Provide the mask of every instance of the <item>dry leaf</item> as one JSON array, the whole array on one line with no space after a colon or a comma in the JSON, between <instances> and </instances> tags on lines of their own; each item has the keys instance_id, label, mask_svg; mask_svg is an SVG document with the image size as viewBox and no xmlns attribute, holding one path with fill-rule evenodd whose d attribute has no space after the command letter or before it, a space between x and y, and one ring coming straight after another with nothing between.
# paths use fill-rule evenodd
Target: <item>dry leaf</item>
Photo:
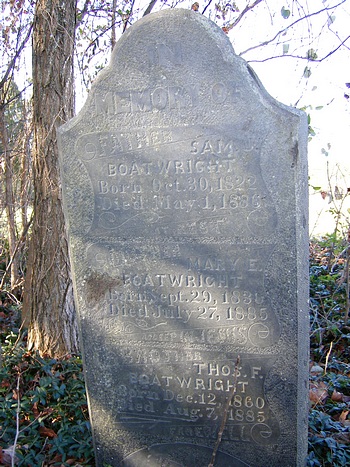
<instances>
[{"instance_id":1,"label":"dry leaf","mask_svg":"<svg viewBox=\"0 0 350 467\"><path fill-rule=\"evenodd\" d=\"M0 386L4 388L9 388L11 385L9 381L10 380L4 380L2 381Z\"/></svg>"},{"instance_id":2,"label":"dry leaf","mask_svg":"<svg viewBox=\"0 0 350 467\"><path fill-rule=\"evenodd\" d=\"M44 437L51 438L51 439L57 437L57 434L51 429L44 426L40 427L39 426L39 431L40 435Z\"/></svg>"},{"instance_id":3,"label":"dry leaf","mask_svg":"<svg viewBox=\"0 0 350 467\"><path fill-rule=\"evenodd\" d=\"M18 457L16 456L14 446L10 446L9 448L3 449L1 454L2 456L2 462L6 465L13 465L13 464L17 465L19 461Z\"/></svg>"},{"instance_id":4,"label":"dry leaf","mask_svg":"<svg viewBox=\"0 0 350 467\"><path fill-rule=\"evenodd\" d=\"M37 418L39 417L40 413L38 409L38 402L35 402L33 405L32 409L34 417Z\"/></svg>"},{"instance_id":5,"label":"dry leaf","mask_svg":"<svg viewBox=\"0 0 350 467\"><path fill-rule=\"evenodd\" d=\"M335 402L343 402L343 399L344 395L342 393L338 392L335 390L334 390L331 397L331 400Z\"/></svg>"},{"instance_id":6,"label":"dry leaf","mask_svg":"<svg viewBox=\"0 0 350 467\"><path fill-rule=\"evenodd\" d=\"M350 396L347 396L342 393L338 392L334 390L331 399L333 400L331 401L340 402L344 402L346 403L350 401Z\"/></svg>"},{"instance_id":7,"label":"dry leaf","mask_svg":"<svg viewBox=\"0 0 350 467\"><path fill-rule=\"evenodd\" d=\"M324 404L324 403L328 397L328 387L325 383L321 381L322 382L314 383L314 382L310 384L309 398L313 405L320 404Z\"/></svg>"},{"instance_id":8,"label":"dry leaf","mask_svg":"<svg viewBox=\"0 0 350 467\"><path fill-rule=\"evenodd\" d=\"M53 459L49 462L49 465L56 464L59 462L62 462L62 455L60 454L56 454Z\"/></svg>"},{"instance_id":9,"label":"dry leaf","mask_svg":"<svg viewBox=\"0 0 350 467\"><path fill-rule=\"evenodd\" d=\"M67 459L66 462L66 464L71 465L76 465L74 466L78 465L76 463L76 459Z\"/></svg>"},{"instance_id":10,"label":"dry leaf","mask_svg":"<svg viewBox=\"0 0 350 467\"><path fill-rule=\"evenodd\" d=\"M348 416L350 411L348 410L343 410L339 417L339 421L343 426L350 427L350 419L347 419ZM350 432L349 435L350 437Z\"/></svg>"}]
</instances>

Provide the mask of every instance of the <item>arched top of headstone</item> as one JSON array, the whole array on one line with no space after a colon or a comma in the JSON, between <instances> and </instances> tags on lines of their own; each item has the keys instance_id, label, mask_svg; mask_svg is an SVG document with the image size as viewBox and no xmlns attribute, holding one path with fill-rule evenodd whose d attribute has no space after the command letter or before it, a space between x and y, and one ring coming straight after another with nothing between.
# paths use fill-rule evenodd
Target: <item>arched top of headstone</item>
<instances>
[{"instance_id":1,"label":"arched top of headstone","mask_svg":"<svg viewBox=\"0 0 350 467\"><path fill-rule=\"evenodd\" d=\"M203 234L197 229L202 215L199 208L224 212L230 202L233 207L236 201L223 198L214 202L199 199L203 193L196 191L195 197L186 177L196 172L199 176L214 170L228 175L226 186L239 191L253 183L252 192L258 190L264 198L264 207L260 209L254 200L248 212L242 208L242 222L233 233L231 228L221 228L223 236L235 235L240 238L270 236L277 227L276 182L278 178L276 171L283 173L294 164L298 154L298 137L302 112L282 105L269 96L248 64L235 54L227 36L217 25L199 13L189 10L175 9L152 14L135 23L121 38L115 46L110 65L100 73L81 112L60 129L65 154L63 170L85 193L85 208L81 208L79 228L85 224L85 230L95 235L124 234L131 231L135 236L154 235L153 224L162 225L157 233L194 236ZM135 216L133 211L112 205L114 192L124 188L113 185L116 176L132 177L134 183L127 185L137 190L141 182L149 181L147 192L161 190L156 177L168 169L174 176L175 190L180 191L188 204L169 201L169 197L145 200L140 198L137 205L147 214ZM286 158L279 157L286 141L291 145ZM172 207L180 205L181 217L174 217L171 213ZM198 224L192 230L188 228L190 220ZM95 202L95 213L89 207ZM206 191L215 189L211 185ZM123 201L127 207L130 201Z\"/></svg>"},{"instance_id":2,"label":"arched top of headstone","mask_svg":"<svg viewBox=\"0 0 350 467\"><path fill-rule=\"evenodd\" d=\"M148 15L131 26L117 43L112 54L110 64L99 75L93 85L89 96L82 110L77 117L62 128L64 130L81 123L85 130L95 131L107 126L143 126L147 124L158 126L167 125L192 125L199 122L207 125L222 123L234 125L239 129L250 130L253 116L256 121L259 115L260 134L266 135L266 125L271 125L275 113L294 114L300 117L300 112L282 105L270 97L250 66L241 58L236 55L227 35L213 22L199 13L191 10L171 9Z\"/></svg>"}]
</instances>

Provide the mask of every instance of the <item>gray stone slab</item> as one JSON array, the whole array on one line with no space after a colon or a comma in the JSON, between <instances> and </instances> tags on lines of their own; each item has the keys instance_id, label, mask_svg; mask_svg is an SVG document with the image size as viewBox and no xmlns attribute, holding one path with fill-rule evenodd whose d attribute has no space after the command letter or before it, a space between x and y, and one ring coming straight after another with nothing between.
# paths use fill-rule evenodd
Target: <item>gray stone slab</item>
<instances>
[{"instance_id":1,"label":"gray stone slab","mask_svg":"<svg viewBox=\"0 0 350 467\"><path fill-rule=\"evenodd\" d=\"M116 45L109 67L100 73L80 114L61 128L59 136L65 214L67 221L76 298L79 313L86 382L98 466L208 466L228 400L233 395L215 466L304 466L307 445L308 313L307 161L306 157L307 123L305 114L272 100L248 64L235 55L227 36L216 25L198 13L177 9L147 16L131 27Z\"/></svg>"}]
</instances>

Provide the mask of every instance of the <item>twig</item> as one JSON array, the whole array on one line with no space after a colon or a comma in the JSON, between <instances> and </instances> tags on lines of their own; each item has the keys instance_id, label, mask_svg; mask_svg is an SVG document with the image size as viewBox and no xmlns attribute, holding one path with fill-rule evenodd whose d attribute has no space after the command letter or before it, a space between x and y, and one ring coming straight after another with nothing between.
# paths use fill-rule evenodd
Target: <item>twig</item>
<instances>
[{"instance_id":1,"label":"twig","mask_svg":"<svg viewBox=\"0 0 350 467\"><path fill-rule=\"evenodd\" d=\"M235 27L242 19L245 14L249 11L251 10L260 3L261 3L262 0L255 0L252 5L247 5L244 9L231 25L231 28Z\"/></svg>"},{"instance_id":2,"label":"twig","mask_svg":"<svg viewBox=\"0 0 350 467\"><path fill-rule=\"evenodd\" d=\"M127 27L127 25L133 13L133 11L135 0L132 0L132 1L129 14L127 14L125 18L122 18L124 24L122 34L124 33Z\"/></svg>"},{"instance_id":3,"label":"twig","mask_svg":"<svg viewBox=\"0 0 350 467\"><path fill-rule=\"evenodd\" d=\"M347 325L348 320L349 316L350 306L350 279L349 275L350 263L350 256L349 251L350 243L346 251L346 263L345 267L346 281L346 309L344 319L344 325Z\"/></svg>"},{"instance_id":4,"label":"twig","mask_svg":"<svg viewBox=\"0 0 350 467\"><path fill-rule=\"evenodd\" d=\"M21 237L17 242L14 251L6 268L3 275L0 285L0 290L2 290L5 282L6 276L10 269L14 259L19 249L19 248L25 240L26 235L33 220L33 214L30 220L29 220L27 224L24 228Z\"/></svg>"},{"instance_id":5,"label":"twig","mask_svg":"<svg viewBox=\"0 0 350 467\"><path fill-rule=\"evenodd\" d=\"M40 419L40 422L44 421L47 418L51 415L51 412L43 416L44 412L40 412L39 415L37 415L35 419L19 431L19 434L21 434L27 430L33 425Z\"/></svg>"},{"instance_id":6,"label":"twig","mask_svg":"<svg viewBox=\"0 0 350 467\"><path fill-rule=\"evenodd\" d=\"M311 60L308 56L304 56L292 54L283 54L271 56L263 59L253 59L247 60L249 64L250 63L264 63L271 60L281 58L287 58L285 57L293 58L301 60L306 60L309 62L320 63L324 61L336 52L340 48L345 45L346 42L350 39L350 35L349 35L334 49L329 52L324 56L322 58L316 59L316 58ZM254 47L243 52L239 54L241 56L254 48L257 48L264 45L262 43L261 45ZM274 40L272 38L271 42Z\"/></svg>"},{"instance_id":7,"label":"twig","mask_svg":"<svg viewBox=\"0 0 350 467\"><path fill-rule=\"evenodd\" d=\"M16 62L20 55L26 44L30 38L32 33L33 24L30 24L29 28L25 37L19 47L15 52L14 56L11 60L8 66L6 71L3 76L0 82L0 90L4 87L7 80L14 69L16 64Z\"/></svg>"},{"instance_id":8,"label":"twig","mask_svg":"<svg viewBox=\"0 0 350 467\"><path fill-rule=\"evenodd\" d=\"M204 14L205 13L207 9L210 5L212 2L212 0L209 0L209 1L205 7L204 8L202 12L203 16Z\"/></svg>"},{"instance_id":9,"label":"twig","mask_svg":"<svg viewBox=\"0 0 350 467\"><path fill-rule=\"evenodd\" d=\"M327 370L328 362L332 349L333 345L333 341L331 341L329 351L327 352L325 364L324 374L326 374Z\"/></svg>"},{"instance_id":10,"label":"twig","mask_svg":"<svg viewBox=\"0 0 350 467\"><path fill-rule=\"evenodd\" d=\"M331 270L331 266L332 256L336 256L334 254L337 237L341 223L342 212L343 206L348 195L348 193L341 197L341 201L338 207L335 201L336 197L335 196L335 189L333 190L331 179L331 175L329 171L329 164L327 160L327 176L329 188L329 191L331 195L331 199L333 203L334 208L333 209L333 213L335 216L335 224L331 246L330 254L329 254L327 262L327 271ZM340 173L345 180L344 174L341 171L339 166L337 166L337 175L339 171Z\"/></svg>"},{"instance_id":11,"label":"twig","mask_svg":"<svg viewBox=\"0 0 350 467\"><path fill-rule=\"evenodd\" d=\"M278 36L283 34L289 29L294 27L299 22L329 10L332 10L336 8L346 2L346 0L343 0L336 4L330 7L323 8L315 12L306 15L298 19L290 24L285 28L276 33L275 36L255 46L249 48L239 54L241 56L252 50L262 47L269 44L275 40ZM335 52L333 51L321 60L319 59L313 61L319 62L323 60L333 53ZM341 45L343 45L349 37L344 40Z\"/></svg>"},{"instance_id":12,"label":"twig","mask_svg":"<svg viewBox=\"0 0 350 467\"><path fill-rule=\"evenodd\" d=\"M20 341L22 337L22 330L24 326L24 322L22 322L22 323L19 330L18 335L18 336L15 343L14 344L13 349L15 349Z\"/></svg>"},{"instance_id":13,"label":"twig","mask_svg":"<svg viewBox=\"0 0 350 467\"><path fill-rule=\"evenodd\" d=\"M151 13L152 10L157 1L158 0L151 0L143 15L144 16L145 16Z\"/></svg>"},{"instance_id":14,"label":"twig","mask_svg":"<svg viewBox=\"0 0 350 467\"><path fill-rule=\"evenodd\" d=\"M19 429L19 424L20 404L20 396L19 392L20 388L20 379L21 375L19 374L18 373L16 390L17 392L17 399L16 420L16 433L13 446L12 445L12 450L10 454L11 458L11 467L15 467L15 454L20 430Z\"/></svg>"},{"instance_id":15,"label":"twig","mask_svg":"<svg viewBox=\"0 0 350 467\"><path fill-rule=\"evenodd\" d=\"M337 265L338 260L345 254L347 258L348 256L348 251L350 248L350 244L348 244L336 258L335 257L334 263L331 269L331 273L334 273L334 270Z\"/></svg>"},{"instance_id":16,"label":"twig","mask_svg":"<svg viewBox=\"0 0 350 467\"><path fill-rule=\"evenodd\" d=\"M220 426L216 443L214 447L210 462L208 467L214 467L215 460L218 449L221 442L223 433L226 425L229 408L232 400L237 388L238 367L240 363L240 356L238 355L235 365L234 376L234 382L232 387L231 392L227 400L223 415L222 421Z\"/></svg>"}]
</instances>

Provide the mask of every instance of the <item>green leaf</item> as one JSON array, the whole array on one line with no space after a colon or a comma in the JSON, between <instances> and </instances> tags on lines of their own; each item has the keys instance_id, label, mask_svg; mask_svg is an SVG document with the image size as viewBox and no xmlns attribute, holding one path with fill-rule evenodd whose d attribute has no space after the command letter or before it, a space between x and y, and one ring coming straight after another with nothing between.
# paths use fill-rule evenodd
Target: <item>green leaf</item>
<instances>
[{"instance_id":1,"label":"green leaf","mask_svg":"<svg viewBox=\"0 0 350 467\"><path fill-rule=\"evenodd\" d=\"M309 136L315 136L316 134L312 127L310 125L308 128L308 132Z\"/></svg>"},{"instance_id":2,"label":"green leaf","mask_svg":"<svg viewBox=\"0 0 350 467\"><path fill-rule=\"evenodd\" d=\"M289 44L283 44L283 53L284 55L288 53L289 49Z\"/></svg>"},{"instance_id":3,"label":"green leaf","mask_svg":"<svg viewBox=\"0 0 350 467\"><path fill-rule=\"evenodd\" d=\"M284 19L288 19L290 15L291 12L283 6L281 10L281 14Z\"/></svg>"},{"instance_id":4,"label":"green leaf","mask_svg":"<svg viewBox=\"0 0 350 467\"><path fill-rule=\"evenodd\" d=\"M328 21L326 22L328 22L328 26L329 26L334 23L335 19L336 19L335 15L332 15L328 17Z\"/></svg>"},{"instance_id":5,"label":"green leaf","mask_svg":"<svg viewBox=\"0 0 350 467\"><path fill-rule=\"evenodd\" d=\"M309 78L311 75L311 70L310 68L306 66L303 73L303 77L305 78Z\"/></svg>"},{"instance_id":6,"label":"green leaf","mask_svg":"<svg viewBox=\"0 0 350 467\"><path fill-rule=\"evenodd\" d=\"M308 59L313 61L317 59L318 57L318 56L315 50L311 48L312 49L309 49L307 53L307 57Z\"/></svg>"}]
</instances>

